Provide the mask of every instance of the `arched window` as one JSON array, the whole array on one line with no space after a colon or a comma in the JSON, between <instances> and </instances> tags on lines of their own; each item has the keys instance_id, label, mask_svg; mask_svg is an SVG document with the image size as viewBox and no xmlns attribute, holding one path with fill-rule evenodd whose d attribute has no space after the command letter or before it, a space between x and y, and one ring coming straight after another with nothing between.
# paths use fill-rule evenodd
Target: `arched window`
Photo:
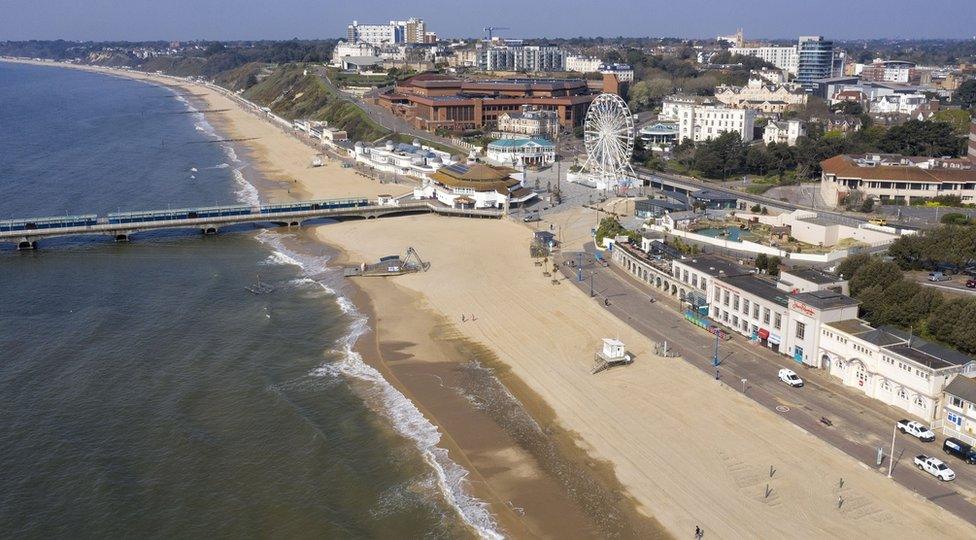
<instances>
[{"instance_id":1,"label":"arched window","mask_svg":"<svg viewBox=\"0 0 976 540\"><path fill-rule=\"evenodd\" d=\"M914 401L915 405L923 409L926 409L925 404L924 402L920 396L916 396L915 400Z\"/></svg>"},{"instance_id":2,"label":"arched window","mask_svg":"<svg viewBox=\"0 0 976 540\"><path fill-rule=\"evenodd\" d=\"M891 386L888 380L883 380L881 384L881 388L885 391L889 391L891 390Z\"/></svg>"},{"instance_id":3,"label":"arched window","mask_svg":"<svg viewBox=\"0 0 976 540\"><path fill-rule=\"evenodd\" d=\"M903 387L898 391L897 395L899 399L906 400L907 398L907 394Z\"/></svg>"}]
</instances>

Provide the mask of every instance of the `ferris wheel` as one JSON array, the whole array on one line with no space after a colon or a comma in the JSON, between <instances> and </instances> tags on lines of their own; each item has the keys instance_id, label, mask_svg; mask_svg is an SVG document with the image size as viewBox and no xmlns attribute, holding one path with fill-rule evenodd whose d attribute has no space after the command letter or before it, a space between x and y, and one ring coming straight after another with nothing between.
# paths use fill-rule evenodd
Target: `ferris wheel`
<instances>
[{"instance_id":1,"label":"ferris wheel","mask_svg":"<svg viewBox=\"0 0 976 540\"><path fill-rule=\"evenodd\" d=\"M587 159L583 166L603 189L610 189L621 184L629 184L636 175L630 163L635 144L635 124L634 119L626 103L620 96L610 93L604 93L596 97L589 107L584 122L584 144L587 154Z\"/></svg>"}]
</instances>

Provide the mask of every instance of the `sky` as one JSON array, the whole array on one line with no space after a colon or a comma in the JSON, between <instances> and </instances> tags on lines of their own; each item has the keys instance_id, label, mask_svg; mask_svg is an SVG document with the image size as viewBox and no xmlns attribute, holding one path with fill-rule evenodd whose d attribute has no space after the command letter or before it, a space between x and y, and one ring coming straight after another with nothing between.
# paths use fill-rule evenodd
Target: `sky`
<instances>
[{"instance_id":1,"label":"sky","mask_svg":"<svg viewBox=\"0 0 976 540\"><path fill-rule=\"evenodd\" d=\"M709 38L743 28L748 38L794 38L799 35L823 35L833 39L881 38L973 38L976 33L976 0L942 0L933 4L912 0L381 0L0 0L0 40L47 39L93 40L140 40L337 38L345 35L345 28L353 19L365 24L419 16L441 37L472 37L482 35L484 26L510 27L497 33L510 38L605 36Z\"/></svg>"}]
</instances>

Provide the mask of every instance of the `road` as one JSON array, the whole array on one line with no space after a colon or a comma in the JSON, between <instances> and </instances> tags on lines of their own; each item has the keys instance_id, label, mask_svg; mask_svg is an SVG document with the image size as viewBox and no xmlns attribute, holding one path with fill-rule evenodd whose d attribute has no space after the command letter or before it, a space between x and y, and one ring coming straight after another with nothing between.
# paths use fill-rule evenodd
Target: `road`
<instances>
[{"instance_id":1,"label":"road","mask_svg":"<svg viewBox=\"0 0 976 540\"><path fill-rule=\"evenodd\" d=\"M725 383L779 414L805 432L817 436L882 474L887 474L888 458L894 425L903 415L896 410L840 384L820 370L798 368L795 362L736 335L733 339L720 345L718 375ZM711 334L685 321L675 300L658 294L615 266L599 267L591 262L584 265L584 276L593 271L594 301L602 303L609 301L608 310L637 330L656 342L668 341L685 360L713 376L717 370L712 365L714 338ZM941 450L943 436L931 443L923 443L912 437L897 433L893 477L898 483L976 525L976 468L944 455ZM943 483L913 467L912 458L921 453L943 457L958 475L953 483ZM575 269L566 265L565 261L578 259L578 251L561 254L556 260L568 280L589 293L590 281L577 282ZM803 388L790 388L778 380L777 372L782 366L797 370L806 383ZM878 447L884 448L885 458L881 467L875 466ZM824 416L833 424L828 426L819 421ZM592 252L592 243L586 248Z\"/></svg>"}]
</instances>

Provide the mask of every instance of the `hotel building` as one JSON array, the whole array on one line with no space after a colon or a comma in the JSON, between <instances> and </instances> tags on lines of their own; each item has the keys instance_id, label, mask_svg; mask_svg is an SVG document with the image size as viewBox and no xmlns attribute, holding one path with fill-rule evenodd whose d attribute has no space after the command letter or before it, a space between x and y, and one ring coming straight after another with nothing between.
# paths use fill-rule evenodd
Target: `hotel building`
<instances>
[{"instance_id":1,"label":"hotel building","mask_svg":"<svg viewBox=\"0 0 976 540\"><path fill-rule=\"evenodd\" d=\"M751 109L732 109L725 106L701 106L693 104L682 104L677 106L678 138L679 142L689 139L695 142L711 140L727 132L737 132L744 143L753 140L754 124L757 112Z\"/></svg>"},{"instance_id":2,"label":"hotel building","mask_svg":"<svg viewBox=\"0 0 976 540\"><path fill-rule=\"evenodd\" d=\"M870 154L866 155L838 155L822 162L821 195L828 204L839 205L851 191L857 190L866 196L878 199L884 204L908 204L917 199L927 199L942 195L957 195L966 204L976 203L976 172L971 159L948 159L925 157L906 157L895 154ZM970 151L974 151L972 146L976 136L971 134Z\"/></svg>"}]
</instances>

